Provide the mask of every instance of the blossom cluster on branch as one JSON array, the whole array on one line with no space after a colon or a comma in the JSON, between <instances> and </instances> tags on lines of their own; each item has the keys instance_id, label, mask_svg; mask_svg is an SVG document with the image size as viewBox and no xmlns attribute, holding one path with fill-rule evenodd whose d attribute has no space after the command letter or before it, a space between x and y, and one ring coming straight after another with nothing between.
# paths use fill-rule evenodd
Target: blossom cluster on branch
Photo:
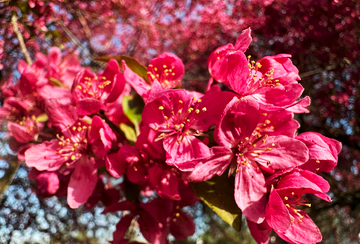
<instances>
[{"instance_id":1,"label":"blossom cluster on branch","mask_svg":"<svg viewBox=\"0 0 360 244\"><path fill-rule=\"evenodd\" d=\"M231 198L246 218L251 234L258 243L268 243L272 229L283 239L292 243L318 243L322 238L320 231L306 213L303 206L311 206L303 194L312 194L326 201L332 201L327 194L330 184L317 173L330 172L336 165L342 143L313 132L296 134L300 125L294 118L294 113L306 113L311 100L307 97L300 99L303 91L298 72L287 54L268 56L256 61L244 54L251 42L250 29L245 29L234 44L228 44L217 49L210 55L207 64L211 76L205 93L180 88L185 69L182 60L172 53L164 53L153 59L146 68L130 57L120 56L107 57L108 61L106 68L97 74L86 68L82 68L75 54L62 55L59 48L52 47L47 56L38 52L35 62L29 66L23 61L17 66L21 76L15 84L8 82L1 87L6 98L0 112L1 121L6 122L11 139L10 146L29 167L34 167L28 176L36 182L38 196L46 197L54 195L65 196L70 207L77 208L83 205L87 208L93 208L100 200L105 206L104 213L119 211L125 211L113 235L113 243L137 243L126 236L129 226L135 223L147 241L154 243L167 243L170 232L176 239L184 239L195 232L195 225L190 215L184 211L183 207L196 204L200 192L192 193L199 183L225 174L232 181ZM112 179L122 177L121 184L114 185Z\"/></svg>"}]
</instances>

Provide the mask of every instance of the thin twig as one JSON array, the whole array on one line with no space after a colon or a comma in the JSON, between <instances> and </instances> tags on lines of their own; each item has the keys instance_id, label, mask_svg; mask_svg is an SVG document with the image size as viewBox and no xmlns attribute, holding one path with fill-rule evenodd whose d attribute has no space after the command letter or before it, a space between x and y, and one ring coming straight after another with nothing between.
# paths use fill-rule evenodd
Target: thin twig
<instances>
[{"instance_id":1,"label":"thin twig","mask_svg":"<svg viewBox=\"0 0 360 244\"><path fill-rule=\"evenodd\" d=\"M95 60L95 59L88 49L83 45L69 29L64 25L63 21L59 20L59 23L61 27L64 31L65 33L71 40L73 42L81 49L83 53L91 59L91 61L95 63L101 67L104 67L104 64Z\"/></svg>"},{"instance_id":2,"label":"thin twig","mask_svg":"<svg viewBox=\"0 0 360 244\"><path fill-rule=\"evenodd\" d=\"M59 22L59 23L61 27L69 38L78 46L80 47L84 54L88 56L89 57L93 60L93 58L91 54L82 44L73 34L63 23L60 19Z\"/></svg>"},{"instance_id":3,"label":"thin twig","mask_svg":"<svg viewBox=\"0 0 360 244\"><path fill-rule=\"evenodd\" d=\"M84 17L83 16L80 11L77 11L76 13L80 22L84 29L86 37L87 37L90 42L91 34L90 30L89 28Z\"/></svg>"},{"instance_id":4,"label":"thin twig","mask_svg":"<svg viewBox=\"0 0 360 244\"><path fill-rule=\"evenodd\" d=\"M17 17L15 13L13 13L11 20L12 26L13 24L13 29L16 34L20 44L21 50L24 55L28 65L31 66L33 62L28 52L22 35L19 30L17 21Z\"/></svg>"},{"instance_id":5,"label":"thin twig","mask_svg":"<svg viewBox=\"0 0 360 244\"><path fill-rule=\"evenodd\" d=\"M317 74L322 72L325 71L331 70L336 68L336 65L332 65L328 66L323 69L318 69L307 72L300 74L300 77L303 78Z\"/></svg>"}]
</instances>

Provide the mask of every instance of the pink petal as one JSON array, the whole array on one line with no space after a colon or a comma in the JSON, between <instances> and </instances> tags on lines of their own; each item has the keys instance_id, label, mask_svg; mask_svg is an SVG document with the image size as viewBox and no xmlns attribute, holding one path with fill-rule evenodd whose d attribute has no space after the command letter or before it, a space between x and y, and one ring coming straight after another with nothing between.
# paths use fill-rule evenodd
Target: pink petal
<instances>
[{"instance_id":1,"label":"pink petal","mask_svg":"<svg viewBox=\"0 0 360 244\"><path fill-rule=\"evenodd\" d=\"M106 100L107 103L111 103L116 101L123 91L125 87L125 79L124 74L120 73L116 74L118 75L115 75L111 91L110 91L108 96Z\"/></svg>"},{"instance_id":2,"label":"pink petal","mask_svg":"<svg viewBox=\"0 0 360 244\"><path fill-rule=\"evenodd\" d=\"M272 136L265 138L265 143L257 143L256 146L251 148L252 151L257 151L262 154L258 157L254 157L253 159L264 166L273 169L284 169L298 166L304 164L308 159L309 152L305 144L298 140L285 136Z\"/></svg>"},{"instance_id":3,"label":"pink petal","mask_svg":"<svg viewBox=\"0 0 360 244\"><path fill-rule=\"evenodd\" d=\"M260 116L259 111L259 106L256 101L248 97L242 99L234 98L226 107L219 123L214 132L214 138L217 143L222 146L233 148L237 146L241 139L246 137L250 137L257 125Z\"/></svg>"},{"instance_id":4,"label":"pink petal","mask_svg":"<svg viewBox=\"0 0 360 244\"><path fill-rule=\"evenodd\" d=\"M196 182L209 180L215 175L221 175L226 169L230 163L233 157L233 153L230 148L222 147L214 147L210 149L212 155L211 157L200 160L196 163L195 168L191 171L183 172L183 179Z\"/></svg>"},{"instance_id":5,"label":"pink petal","mask_svg":"<svg viewBox=\"0 0 360 244\"><path fill-rule=\"evenodd\" d=\"M247 82L249 78L249 72L248 61L243 52L239 51L226 55L228 62L228 72L227 81L230 87L236 92L241 95L245 95L248 94L248 89Z\"/></svg>"},{"instance_id":6,"label":"pink petal","mask_svg":"<svg viewBox=\"0 0 360 244\"><path fill-rule=\"evenodd\" d=\"M68 186L67 199L68 203L71 208L77 208L81 205L85 203L92 194L96 186L98 178L97 174L97 170L94 164L95 163L93 158L89 159L86 157L82 157L80 160L76 162L75 169L71 176L70 181Z\"/></svg>"},{"instance_id":7,"label":"pink petal","mask_svg":"<svg viewBox=\"0 0 360 244\"><path fill-rule=\"evenodd\" d=\"M194 136L184 136L180 142L177 141L179 140L177 136L172 136L164 139L163 141L163 145L166 152L166 159L167 157L166 163L171 166L175 166L181 170L186 171L192 170L195 167L193 159L201 159L209 157L211 155L210 150L206 145Z\"/></svg>"},{"instance_id":8,"label":"pink petal","mask_svg":"<svg viewBox=\"0 0 360 244\"><path fill-rule=\"evenodd\" d=\"M226 45L218 48L213 52L210 55L207 61L209 72L212 77L217 81L219 82L223 82L228 85L227 80L228 63L228 59L225 55L230 51L234 50L234 45L230 43Z\"/></svg>"},{"instance_id":9,"label":"pink petal","mask_svg":"<svg viewBox=\"0 0 360 244\"><path fill-rule=\"evenodd\" d=\"M34 167L40 171L47 170L53 171L58 169L69 159L65 159L58 154L58 150L62 147L58 145L59 140L55 139L50 141L46 141L41 144L36 145L26 150L25 155L25 163L30 167Z\"/></svg>"},{"instance_id":10,"label":"pink petal","mask_svg":"<svg viewBox=\"0 0 360 244\"><path fill-rule=\"evenodd\" d=\"M77 121L78 117L78 115L75 107L71 99L67 97L63 98L46 100L46 106L45 110L49 118L49 120L54 126L60 128L62 132L63 131L67 129L67 126L71 126L72 125Z\"/></svg>"},{"instance_id":11,"label":"pink petal","mask_svg":"<svg viewBox=\"0 0 360 244\"><path fill-rule=\"evenodd\" d=\"M194 234L195 232L195 224L192 217L185 213L181 211L178 212L179 216L175 215L173 219L169 220L171 221L170 228L170 232L176 239L181 240L185 239L189 236Z\"/></svg>"},{"instance_id":12,"label":"pink petal","mask_svg":"<svg viewBox=\"0 0 360 244\"><path fill-rule=\"evenodd\" d=\"M268 225L266 221L264 221L260 224L255 223L249 220L247 220L247 224L249 229L252 236L258 244L266 244L268 243L270 239L270 235L272 228Z\"/></svg>"},{"instance_id":13,"label":"pink petal","mask_svg":"<svg viewBox=\"0 0 360 244\"><path fill-rule=\"evenodd\" d=\"M163 88L171 89L177 86L180 82L184 75L184 66L180 58L179 58L174 54L166 52L151 60L147 70L149 79L152 84L156 79L160 83Z\"/></svg>"},{"instance_id":14,"label":"pink petal","mask_svg":"<svg viewBox=\"0 0 360 244\"><path fill-rule=\"evenodd\" d=\"M193 113L187 118L192 121L191 128L196 130L203 131L207 131L211 126L215 125L219 122L221 114L223 113L225 108L230 101L235 97L235 94L231 92L217 91L211 91L197 100L202 102L196 102L195 104ZM198 109L199 113L196 112Z\"/></svg>"},{"instance_id":15,"label":"pink petal","mask_svg":"<svg viewBox=\"0 0 360 244\"><path fill-rule=\"evenodd\" d=\"M248 48L249 46L252 41L251 34L251 30L252 29L248 28L244 30L243 30L239 37L238 38L235 44L235 50L240 50L238 51L245 52Z\"/></svg>"},{"instance_id":16,"label":"pink petal","mask_svg":"<svg viewBox=\"0 0 360 244\"><path fill-rule=\"evenodd\" d=\"M247 208L252 204L256 203L263 198L266 193L265 180L263 173L259 169L256 164L248 162L248 165L238 165L238 171L235 177L235 190L234 197L237 204L242 211L243 211ZM260 218L264 216L265 213L259 215L255 213L255 216L251 214L246 215L250 220L254 222L258 222Z\"/></svg>"},{"instance_id":17,"label":"pink petal","mask_svg":"<svg viewBox=\"0 0 360 244\"><path fill-rule=\"evenodd\" d=\"M269 226L271 226L274 230L279 231L284 231L289 228L291 224L291 220L289 212L283 201L277 191L273 189L272 190L269 197L269 202L265 212L266 220Z\"/></svg>"},{"instance_id":18,"label":"pink petal","mask_svg":"<svg viewBox=\"0 0 360 244\"><path fill-rule=\"evenodd\" d=\"M60 48L56 47L52 47L49 52L48 55L48 59L51 64L58 65L60 64L62 56Z\"/></svg>"},{"instance_id":19,"label":"pink petal","mask_svg":"<svg viewBox=\"0 0 360 244\"><path fill-rule=\"evenodd\" d=\"M107 156L106 162L106 166L110 174L117 178L121 176L129 165L133 164L139 161L139 154L135 148L131 146L127 145L123 145L117 153L112 153L108 155Z\"/></svg>"},{"instance_id":20,"label":"pink petal","mask_svg":"<svg viewBox=\"0 0 360 244\"><path fill-rule=\"evenodd\" d=\"M134 216L133 214L127 214L129 215L122 216L120 220L116 226L116 230L113 233L113 241L114 243L118 243L123 240L128 229Z\"/></svg>"},{"instance_id":21,"label":"pink petal","mask_svg":"<svg viewBox=\"0 0 360 244\"><path fill-rule=\"evenodd\" d=\"M298 213L302 216L304 216L302 218L297 214L290 212L294 220L293 222L287 230L283 231L276 231L276 229L274 229L277 234L283 239L286 241L294 243L305 244L313 244L321 242L322 238L322 237L321 233L319 229L307 214L306 215L304 211L299 211Z\"/></svg>"},{"instance_id":22,"label":"pink petal","mask_svg":"<svg viewBox=\"0 0 360 244\"><path fill-rule=\"evenodd\" d=\"M131 70L126 64L125 61L122 61L122 66L125 80L134 88L139 95L145 98L147 98L147 94L150 89L150 85L142 78Z\"/></svg>"},{"instance_id":23,"label":"pink petal","mask_svg":"<svg viewBox=\"0 0 360 244\"><path fill-rule=\"evenodd\" d=\"M89 115L97 113L102 109L105 109L104 105L99 100L92 98L85 98L80 100L79 100L76 105L77 109L77 113L81 116Z\"/></svg>"},{"instance_id":24,"label":"pink petal","mask_svg":"<svg viewBox=\"0 0 360 244\"><path fill-rule=\"evenodd\" d=\"M301 166L301 168L315 172L322 172L320 171L330 172L337 164L338 159L338 155L341 150L341 143L333 139L328 138L318 133L310 132L300 134L297 138L306 144L309 149L309 161L305 164Z\"/></svg>"}]
</instances>

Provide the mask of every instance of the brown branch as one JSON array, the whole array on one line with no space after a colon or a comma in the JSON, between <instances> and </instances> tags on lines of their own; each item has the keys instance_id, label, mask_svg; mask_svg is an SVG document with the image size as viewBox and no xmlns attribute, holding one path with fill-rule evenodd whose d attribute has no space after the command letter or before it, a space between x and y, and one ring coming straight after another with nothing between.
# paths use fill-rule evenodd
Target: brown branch
<instances>
[{"instance_id":1,"label":"brown branch","mask_svg":"<svg viewBox=\"0 0 360 244\"><path fill-rule=\"evenodd\" d=\"M336 68L336 65L332 65L328 66L323 69L318 69L310 71L300 74L300 77L303 78L317 74L322 72L325 71L331 70Z\"/></svg>"},{"instance_id":2,"label":"brown branch","mask_svg":"<svg viewBox=\"0 0 360 244\"><path fill-rule=\"evenodd\" d=\"M11 20L12 26L13 24L13 29L16 34L20 44L21 50L24 55L28 65L31 66L33 62L28 52L22 35L19 30L17 21L17 17L15 13L13 13Z\"/></svg>"}]
</instances>

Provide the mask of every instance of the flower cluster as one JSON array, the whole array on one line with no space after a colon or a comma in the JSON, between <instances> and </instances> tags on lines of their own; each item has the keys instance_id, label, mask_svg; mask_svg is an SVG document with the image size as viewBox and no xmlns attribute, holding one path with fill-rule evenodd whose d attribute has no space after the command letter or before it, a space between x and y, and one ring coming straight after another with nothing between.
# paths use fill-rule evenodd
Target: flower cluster
<instances>
[{"instance_id":1,"label":"flower cluster","mask_svg":"<svg viewBox=\"0 0 360 244\"><path fill-rule=\"evenodd\" d=\"M330 185L317 173L330 171L337 165L337 156L341 149L341 143L316 133L309 132L297 135L299 124L294 118L294 113L305 113L310 102L308 97L300 99L304 88L297 82L300 78L297 69L290 60L290 55L284 54L263 58L256 62L244 54L251 42L250 29L246 29L239 37L235 45L228 44L215 50L208 59L208 66L211 76L205 94L179 88L185 72L183 62L173 53L164 53L151 61L144 74L125 61L110 59L103 73L95 74L81 66L74 56L61 57L60 49L52 48L47 57L39 53L34 65L19 64L20 80L14 85L10 83L2 88L7 97L0 111L1 118L7 121L9 132L13 138L11 146L32 170L28 176L36 182L38 196L66 196L70 207L77 208L83 205L90 209L100 200L106 207L104 212L126 211L119 223L113 237L113 243L126 243L130 241L125 231L135 222L146 240L152 243L168 243L167 237L170 232L176 239L183 239L196 232L192 218L181 209L198 201L190 187L195 182L206 181L217 175L226 174L234 178L234 199L238 207L246 217L252 235L258 243L268 243L271 230L290 243L316 243L322 240L320 231L304 211L303 206L311 206L303 194L313 194L327 201L332 201L326 194ZM122 178L120 185L112 185L111 177Z\"/></svg>"}]
</instances>

